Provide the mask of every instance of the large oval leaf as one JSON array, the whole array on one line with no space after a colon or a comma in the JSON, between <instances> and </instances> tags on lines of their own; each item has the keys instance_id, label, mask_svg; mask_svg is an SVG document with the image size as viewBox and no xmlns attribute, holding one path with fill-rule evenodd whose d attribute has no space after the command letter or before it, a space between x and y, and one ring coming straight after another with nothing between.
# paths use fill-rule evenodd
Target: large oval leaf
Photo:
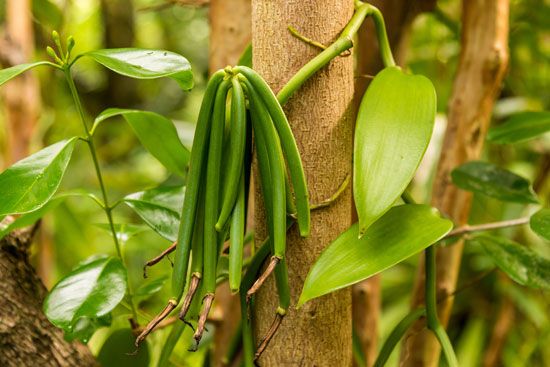
<instances>
[{"instance_id":1,"label":"large oval leaf","mask_svg":"<svg viewBox=\"0 0 550 367\"><path fill-rule=\"evenodd\" d=\"M452 229L452 222L446 219L441 218L437 210L425 205L418 205L403 205L391 208L387 213L369 227L363 237L358 238L359 228L357 223L353 225L326 248L311 269L306 279L303 290L298 303L299 306L312 299L356 283L382 271L396 264L426 248L439 240Z\"/></svg>"},{"instance_id":2,"label":"large oval leaf","mask_svg":"<svg viewBox=\"0 0 550 367\"><path fill-rule=\"evenodd\" d=\"M515 281L518 283L529 287L538 288L550 289L550 260L546 259L527 247L505 238L487 235L480 235L475 237L475 240L480 243L489 256L493 259L497 266Z\"/></svg>"},{"instance_id":3,"label":"large oval leaf","mask_svg":"<svg viewBox=\"0 0 550 367\"><path fill-rule=\"evenodd\" d=\"M403 192L411 180L425 152L431 137L434 124L436 108L436 95L432 83L425 77L406 74L397 67L387 67L375 77L362 100L358 114L355 133L354 154L354 178L353 191L359 219L359 235L363 234L367 228L385 213Z\"/></svg>"},{"instance_id":4,"label":"large oval leaf","mask_svg":"<svg viewBox=\"0 0 550 367\"><path fill-rule=\"evenodd\" d=\"M83 55L93 58L97 62L119 74L134 78L143 79L151 79L163 77L169 77L177 81L181 88L185 90L190 90L193 86L193 79L191 67L187 59L180 55L172 52L160 50L153 50L134 48L120 48L118 49L103 49L89 52Z\"/></svg>"},{"instance_id":5,"label":"large oval leaf","mask_svg":"<svg viewBox=\"0 0 550 367\"><path fill-rule=\"evenodd\" d=\"M124 198L124 202L130 207L155 231L160 235L170 241L176 241L178 233L181 208L183 204L184 193L185 191L184 187L161 187L128 195Z\"/></svg>"},{"instance_id":6,"label":"large oval leaf","mask_svg":"<svg viewBox=\"0 0 550 367\"><path fill-rule=\"evenodd\" d=\"M178 136L177 130L172 121L154 112L111 108L102 112L95 120L93 129L95 130L98 124L107 119L116 116L122 116L132 128L143 146L169 170L181 176L185 176L187 163L188 164L190 153L184 146Z\"/></svg>"},{"instance_id":7,"label":"large oval leaf","mask_svg":"<svg viewBox=\"0 0 550 367\"><path fill-rule=\"evenodd\" d=\"M21 64L13 66L14 67L7 68L0 70L0 86L15 77L28 70L37 66L44 65L51 65L51 63L46 61L40 61L38 62Z\"/></svg>"},{"instance_id":8,"label":"large oval leaf","mask_svg":"<svg viewBox=\"0 0 550 367\"><path fill-rule=\"evenodd\" d=\"M550 241L550 208L543 208L530 217L530 228L541 237L545 239Z\"/></svg>"},{"instance_id":9,"label":"large oval leaf","mask_svg":"<svg viewBox=\"0 0 550 367\"><path fill-rule=\"evenodd\" d=\"M127 286L127 273L120 259L112 257L103 257L84 261L54 286L44 301L44 312L52 324L67 331L71 332L80 318L96 319L106 315L114 309L124 297Z\"/></svg>"},{"instance_id":10,"label":"large oval leaf","mask_svg":"<svg viewBox=\"0 0 550 367\"><path fill-rule=\"evenodd\" d=\"M472 161L464 164L454 169L451 173L453 183L461 189L482 194L504 201L524 203L539 203L536 195L530 185L529 181L522 177L488 162Z\"/></svg>"},{"instance_id":11,"label":"large oval leaf","mask_svg":"<svg viewBox=\"0 0 550 367\"><path fill-rule=\"evenodd\" d=\"M19 214L37 210L48 202L58 189L72 154L77 138L68 139L49 146L30 156L16 163L0 174L0 191L2 195L0 202L0 217L9 214Z\"/></svg>"},{"instance_id":12,"label":"large oval leaf","mask_svg":"<svg viewBox=\"0 0 550 367\"><path fill-rule=\"evenodd\" d=\"M539 112L524 112L516 114L509 118L506 122L499 126L494 127L489 130L487 138L494 143L507 144L523 142L550 131L550 112L546 111L541 111Z\"/></svg>"}]
</instances>

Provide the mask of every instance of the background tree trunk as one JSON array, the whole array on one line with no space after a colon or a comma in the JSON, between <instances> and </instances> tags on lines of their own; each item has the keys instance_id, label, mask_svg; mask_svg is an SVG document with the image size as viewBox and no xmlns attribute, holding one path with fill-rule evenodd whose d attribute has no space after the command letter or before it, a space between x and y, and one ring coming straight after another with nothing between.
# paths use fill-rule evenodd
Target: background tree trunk
<instances>
[{"instance_id":1,"label":"background tree trunk","mask_svg":"<svg viewBox=\"0 0 550 367\"><path fill-rule=\"evenodd\" d=\"M460 190L451 183L450 174L453 168L465 162L479 159L489 124L494 102L498 95L508 62L508 38L509 0L471 0L463 2L462 15L462 46L458 68L448 112L448 124L438 169L433 188L432 205L448 216L459 226L467 223L472 197L470 193ZM453 301L452 294L456 286L463 246L463 240L453 245L438 249L436 258L437 270L437 297L442 300L438 305L438 312L441 322L446 325L449 319ZM402 366L438 366L440 347L432 333L426 329L424 321L419 321L411 328L402 351ZM413 294L413 308L424 303L424 268L422 259Z\"/></svg>"},{"instance_id":2,"label":"background tree trunk","mask_svg":"<svg viewBox=\"0 0 550 367\"><path fill-rule=\"evenodd\" d=\"M0 365L6 367L37 366L73 366L84 367L97 365L87 347L77 342L70 343L64 340L62 331L51 324L46 318L42 311L42 303L47 291L28 261L28 256L27 252L31 242L34 228L21 231L17 231L0 240L0 306Z\"/></svg>"},{"instance_id":3,"label":"background tree trunk","mask_svg":"<svg viewBox=\"0 0 550 367\"><path fill-rule=\"evenodd\" d=\"M351 293L349 288L312 301L296 311L295 306L308 271L323 249L343 231L351 225L351 191L349 187L342 196L329 208L312 212L311 235L306 239L301 238L295 227L289 232L286 257L288 263L291 292L291 306L278 331L259 361L260 366L350 366L352 361L351 346ZM349 57L338 57L306 83L289 102L285 108L300 150L309 187L311 202L319 202L333 194L344 179L351 172L353 119L353 59ZM336 38L352 15L353 5L352 1L329 0L315 0L299 1L277 0L269 1L253 0L252 7L253 62L255 68L277 92L298 69L317 54L319 50L291 36L287 28L290 24L305 36L328 45ZM258 293L255 314L257 322L255 334L258 339L265 334L273 319L277 304L277 295L272 276ZM261 195L257 188L255 197L256 203L256 231L258 240L265 237L264 212Z\"/></svg>"},{"instance_id":4,"label":"background tree trunk","mask_svg":"<svg viewBox=\"0 0 550 367\"><path fill-rule=\"evenodd\" d=\"M251 40L251 0L210 0L210 23L209 71L212 73L228 65L236 65L242 53ZM238 297L231 294L228 283L224 282L216 291L216 310L221 321L217 325L214 337L213 366L222 366L222 359L225 355L231 339L235 332L240 320L240 302Z\"/></svg>"},{"instance_id":5,"label":"background tree trunk","mask_svg":"<svg viewBox=\"0 0 550 367\"><path fill-rule=\"evenodd\" d=\"M353 325L360 342L367 366L372 366L376 358L378 350L378 338L381 301L380 276L378 275L352 286ZM434 10L436 0L425 0L412 2L405 0L375 0L369 2L379 8L384 16L389 40L398 65L405 65L406 51L408 44L408 34L414 20L422 12ZM357 60L355 86L355 105L357 109L370 81L366 76L375 75L384 67L379 52L379 47L373 21L365 21L358 33L358 38L356 46ZM357 214L354 208L352 215L352 222L357 221Z\"/></svg>"}]
</instances>

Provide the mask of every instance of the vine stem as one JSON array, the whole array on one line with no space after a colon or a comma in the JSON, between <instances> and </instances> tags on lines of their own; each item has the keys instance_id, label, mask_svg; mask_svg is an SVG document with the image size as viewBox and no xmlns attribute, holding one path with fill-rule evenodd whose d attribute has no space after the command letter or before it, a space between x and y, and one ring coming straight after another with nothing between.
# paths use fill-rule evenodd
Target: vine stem
<instances>
[{"instance_id":1,"label":"vine stem","mask_svg":"<svg viewBox=\"0 0 550 367\"><path fill-rule=\"evenodd\" d=\"M92 134L87 126L80 98L78 94L70 68L70 64L64 64L63 71L71 93L74 102L87 138L84 139L89 148L91 155L95 171L101 191L103 200L103 204L102 206L107 218L116 250L118 256L127 268L124 259L119 241L116 232L112 215L112 208L109 204L109 201L105 185L103 179ZM128 295L133 316L136 321L138 320L136 307L133 301L133 293L128 281Z\"/></svg>"}]
</instances>

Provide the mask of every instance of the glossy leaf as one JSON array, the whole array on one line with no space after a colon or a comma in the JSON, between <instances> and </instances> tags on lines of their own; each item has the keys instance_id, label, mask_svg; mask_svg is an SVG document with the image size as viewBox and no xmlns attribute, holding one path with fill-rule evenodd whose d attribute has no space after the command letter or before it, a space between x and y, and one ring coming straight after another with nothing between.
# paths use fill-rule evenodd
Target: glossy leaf
<instances>
[{"instance_id":1,"label":"glossy leaf","mask_svg":"<svg viewBox=\"0 0 550 367\"><path fill-rule=\"evenodd\" d=\"M538 203L536 195L531 187L529 182L524 178L509 171L487 162L473 161L464 164L454 169L451 174L452 179L454 184L460 188L469 191L482 194L504 201L524 203Z\"/></svg>"},{"instance_id":2,"label":"glossy leaf","mask_svg":"<svg viewBox=\"0 0 550 367\"><path fill-rule=\"evenodd\" d=\"M91 258L79 265L55 285L44 301L44 312L52 324L71 333L78 320L83 317L94 319L107 315L115 308L124 297L127 286L127 277L126 270L120 259L112 257Z\"/></svg>"},{"instance_id":3,"label":"glossy leaf","mask_svg":"<svg viewBox=\"0 0 550 367\"><path fill-rule=\"evenodd\" d=\"M8 81L30 69L42 65L50 65L50 62L44 61L40 61L38 62L21 64L11 67L0 70L0 86Z\"/></svg>"},{"instance_id":4,"label":"glossy leaf","mask_svg":"<svg viewBox=\"0 0 550 367\"><path fill-rule=\"evenodd\" d=\"M38 209L47 203L52 197L58 189L72 154L77 138L75 137L68 140L61 141L55 144L51 145L16 163L0 174L0 191L2 194L2 200L0 200L0 215L27 213Z\"/></svg>"},{"instance_id":5,"label":"glossy leaf","mask_svg":"<svg viewBox=\"0 0 550 367\"><path fill-rule=\"evenodd\" d=\"M550 240L550 208L543 208L530 217L530 226L533 231L541 237L547 240Z\"/></svg>"},{"instance_id":6,"label":"glossy leaf","mask_svg":"<svg viewBox=\"0 0 550 367\"><path fill-rule=\"evenodd\" d=\"M81 317L76 321L74 327L70 331L66 330L64 334L64 338L69 341L77 339L84 343L87 343L98 328L110 326L112 321L112 316L110 313L102 317L96 319L92 319L85 317Z\"/></svg>"},{"instance_id":7,"label":"glossy leaf","mask_svg":"<svg viewBox=\"0 0 550 367\"><path fill-rule=\"evenodd\" d=\"M148 343L143 343L137 351L134 345L135 337L130 329L120 329L114 331L105 341L97 357L99 364L104 367L145 367L149 366L150 360L150 355Z\"/></svg>"},{"instance_id":8,"label":"glossy leaf","mask_svg":"<svg viewBox=\"0 0 550 367\"><path fill-rule=\"evenodd\" d=\"M397 200L412 179L430 141L434 124L436 108L436 95L432 83L423 76L408 75L396 67L387 67L375 77L362 100L358 114L355 133L354 154L354 180L353 191L359 219L359 235L363 234L367 228L385 213Z\"/></svg>"},{"instance_id":9,"label":"glossy leaf","mask_svg":"<svg viewBox=\"0 0 550 367\"><path fill-rule=\"evenodd\" d=\"M162 276L157 278L149 280L143 283L135 292L135 297L143 299L147 298L159 292L162 288L166 282L169 276Z\"/></svg>"},{"instance_id":10,"label":"glossy leaf","mask_svg":"<svg viewBox=\"0 0 550 367\"><path fill-rule=\"evenodd\" d=\"M124 198L124 202L130 207L157 233L170 241L176 241L178 233L181 208L183 204L184 192L184 187L161 187L128 195Z\"/></svg>"},{"instance_id":11,"label":"glossy leaf","mask_svg":"<svg viewBox=\"0 0 550 367\"><path fill-rule=\"evenodd\" d=\"M177 130L172 121L154 112L146 111L119 109L112 108L104 111L95 119L93 130L103 121L114 116L122 116L132 128L143 146L169 170L182 176L185 176L186 170L190 155L189 149L185 148L178 136Z\"/></svg>"},{"instance_id":12,"label":"glossy leaf","mask_svg":"<svg viewBox=\"0 0 550 367\"><path fill-rule=\"evenodd\" d=\"M169 77L177 81L181 88L185 90L190 90L193 86L193 78L190 64L187 59L180 55L172 52L160 50L153 50L134 48L120 48L118 49L104 49L89 52L83 55L93 58L97 62L117 73L126 76L139 79L151 79L163 77Z\"/></svg>"},{"instance_id":13,"label":"glossy leaf","mask_svg":"<svg viewBox=\"0 0 550 367\"><path fill-rule=\"evenodd\" d=\"M427 205L399 205L392 208L369 228L362 238L358 238L359 227L357 223L353 225L343 233L324 250L311 269L306 279L303 290L298 303L299 306L312 299L351 285L376 274L398 263L415 254L436 242L451 230L453 222L442 218L436 210Z\"/></svg>"},{"instance_id":14,"label":"glossy leaf","mask_svg":"<svg viewBox=\"0 0 550 367\"><path fill-rule=\"evenodd\" d=\"M512 279L518 283L530 287L537 288L550 289L550 260L539 255L531 249L505 238L487 235L480 235L475 237L475 241L480 242L486 252L494 261L499 268L503 271Z\"/></svg>"},{"instance_id":15,"label":"glossy leaf","mask_svg":"<svg viewBox=\"0 0 550 367\"><path fill-rule=\"evenodd\" d=\"M531 112L524 112L513 115L507 121L501 125L491 128L488 133L487 139L495 143L504 144L509 144L523 142L529 140L547 132L550 131L550 112L546 111L535 112L529 111Z\"/></svg>"}]
</instances>

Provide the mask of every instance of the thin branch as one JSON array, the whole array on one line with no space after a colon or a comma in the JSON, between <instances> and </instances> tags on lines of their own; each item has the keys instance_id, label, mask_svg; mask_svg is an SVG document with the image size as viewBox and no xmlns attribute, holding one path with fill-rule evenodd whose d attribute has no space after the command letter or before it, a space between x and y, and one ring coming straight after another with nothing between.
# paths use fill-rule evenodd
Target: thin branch
<instances>
[{"instance_id":1,"label":"thin branch","mask_svg":"<svg viewBox=\"0 0 550 367\"><path fill-rule=\"evenodd\" d=\"M457 228L448 233L444 238L445 239L453 237L460 236L474 232L486 231L491 230L505 228L515 226L523 225L529 223L530 217L521 218L503 221L487 223L476 225L466 225L462 227Z\"/></svg>"},{"instance_id":2,"label":"thin branch","mask_svg":"<svg viewBox=\"0 0 550 367\"><path fill-rule=\"evenodd\" d=\"M278 329L280 325L282 322L284 315L279 313L276 313L275 317L268 331L265 336L261 341L259 345L255 354L255 360L258 360L261 355L265 350Z\"/></svg>"},{"instance_id":3,"label":"thin branch","mask_svg":"<svg viewBox=\"0 0 550 367\"><path fill-rule=\"evenodd\" d=\"M255 282L251 288L247 291L246 298L248 304L250 300L254 294L258 291L269 276L274 270L277 265L280 261L281 259L277 257L273 256L270 261L266 269L261 275Z\"/></svg>"},{"instance_id":4,"label":"thin branch","mask_svg":"<svg viewBox=\"0 0 550 367\"><path fill-rule=\"evenodd\" d=\"M166 249L160 254L154 258L146 262L146 263L143 268L143 274L144 278L147 278L147 267L151 267L159 262L165 257L176 249L177 243L178 242L174 242Z\"/></svg>"}]
</instances>

